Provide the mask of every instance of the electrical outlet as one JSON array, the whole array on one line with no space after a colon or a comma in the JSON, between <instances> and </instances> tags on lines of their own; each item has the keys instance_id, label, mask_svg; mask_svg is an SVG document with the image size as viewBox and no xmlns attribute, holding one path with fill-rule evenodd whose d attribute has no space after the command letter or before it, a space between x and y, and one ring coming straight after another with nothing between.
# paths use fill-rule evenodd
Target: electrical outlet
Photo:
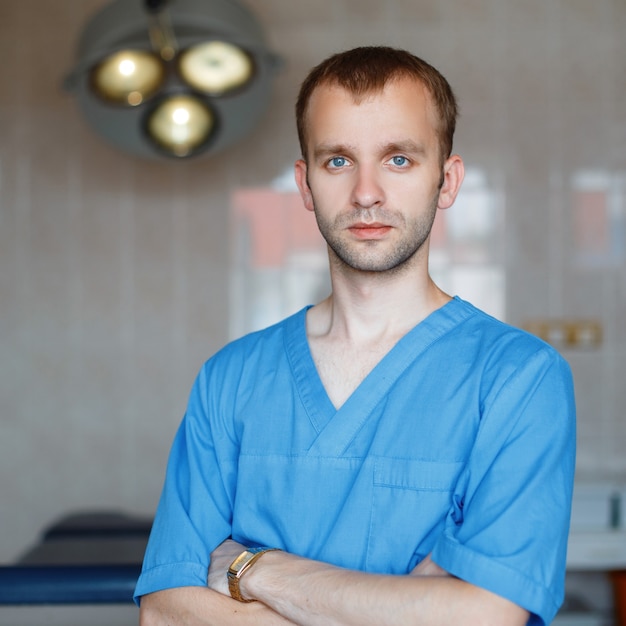
<instances>
[{"instance_id":1,"label":"electrical outlet","mask_svg":"<svg viewBox=\"0 0 626 626\"><path fill-rule=\"evenodd\" d=\"M599 321L583 319L540 319L527 321L522 327L529 332L558 348L594 349L602 344L602 327Z\"/></svg>"}]
</instances>

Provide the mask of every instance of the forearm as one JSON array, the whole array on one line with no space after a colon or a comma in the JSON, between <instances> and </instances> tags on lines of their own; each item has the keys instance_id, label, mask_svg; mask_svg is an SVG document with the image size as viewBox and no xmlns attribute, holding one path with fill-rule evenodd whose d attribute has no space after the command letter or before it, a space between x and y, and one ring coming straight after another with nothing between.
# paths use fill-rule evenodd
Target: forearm
<instances>
[{"instance_id":1,"label":"forearm","mask_svg":"<svg viewBox=\"0 0 626 626\"><path fill-rule=\"evenodd\" d=\"M241 603L208 588L196 587L183 587L156 592L142 597L140 608L140 626L233 626L254 624L260 626L293 626L293 623L260 602L248 603Z\"/></svg>"},{"instance_id":2,"label":"forearm","mask_svg":"<svg viewBox=\"0 0 626 626\"><path fill-rule=\"evenodd\" d=\"M322 563L299 558L285 553L268 553L241 580L241 588L244 596L256 599L300 626L385 626L398 625L441 626L453 623L491 625L523 626L528 620L527 612L501 597L453 577L435 576L388 576L367 574L338 568Z\"/></svg>"}]
</instances>

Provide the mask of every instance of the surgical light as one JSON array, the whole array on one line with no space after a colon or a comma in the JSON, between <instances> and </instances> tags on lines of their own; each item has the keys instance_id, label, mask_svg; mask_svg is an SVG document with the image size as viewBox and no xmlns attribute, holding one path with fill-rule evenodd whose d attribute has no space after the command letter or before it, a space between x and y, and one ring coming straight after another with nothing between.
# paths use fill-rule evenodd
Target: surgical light
<instances>
[{"instance_id":1,"label":"surgical light","mask_svg":"<svg viewBox=\"0 0 626 626\"><path fill-rule=\"evenodd\" d=\"M87 121L100 135L122 150L144 157L182 159L203 154L211 155L244 138L259 121L271 98L271 82L280 64L278 57L267 49L259 23L248 9L233 0L115 0L96 13L86 25L79 41L76 65L65 81L65 88L74 94Z\"/></svg>"}]
</instances>

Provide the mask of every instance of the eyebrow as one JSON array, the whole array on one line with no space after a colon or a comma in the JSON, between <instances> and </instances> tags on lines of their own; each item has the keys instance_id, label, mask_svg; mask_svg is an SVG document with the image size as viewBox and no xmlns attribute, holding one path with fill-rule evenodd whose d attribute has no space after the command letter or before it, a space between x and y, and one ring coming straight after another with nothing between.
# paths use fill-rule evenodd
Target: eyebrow
<instances>
[{"instance_id":1,"label":"eyebrow","mask_svg":"<svg viewBox=\"0 0 626 626\"><path fill-rule=\"evenodd\" d=\"M353 150L351 147L345 144L319 144L313 151L313 157L316 161L330 156L340 154L350 154Z\"/></svg>"},{"instance_id":2,"label":"eyebrow","mask_svg":"<svg viewBox=\"0 0 626 626\"><path fill-rule=\"evenodd\" d=\"M383 144L379 147L380 154L386 154L394 152L408 153L414 155L425 155L427 152L425 145L408 139L405 140ZM318 160L322 159L332 156L330 155L345 154L349 155L354 152L354 148L346 144L323 144L317 146L313 151L313 159Z\"/></svg>"},{"instance_id":3,"label":"eyebrow","mask_svg":"<svg viewBox=\"0 0 626 626\"><path fill-rule=\"evenodd\" d=\"M385 154L392 152L403 152L415 155L425 155L427 152L426 148L423 143L418 143L412 140L403 140L405 141L391 142L382 146L381 147L381 152Z\"/></svg>"}]
</instances>

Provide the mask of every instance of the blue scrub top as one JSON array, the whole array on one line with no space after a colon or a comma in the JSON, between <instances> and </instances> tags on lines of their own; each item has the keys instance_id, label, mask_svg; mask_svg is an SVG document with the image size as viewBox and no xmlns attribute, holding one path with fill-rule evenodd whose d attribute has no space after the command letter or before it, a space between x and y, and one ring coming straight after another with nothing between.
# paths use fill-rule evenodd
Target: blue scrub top
<instances>
[{"instance_id":1,"label":"blue scrub top","mask_svg":"<svg viewBox=\"0 0 626 626\"><path fill-rule=\"evenodd\" d=\"M454 575L509 599L533 613L529 624L549 624L562 602L575 452L575 415L571 372L559 353L533 336L495 320L456 297L401 338L339 410L332 406L316 370L306 339L306 308L275 326L230 343L204 365L193 388L188 408L173 444L164 487L135 596L170 587L205 585L211 551L229 536L246 545L270 545L303 556L366 572L406 574L431 552L435 562Z\"/></svg>"}]
</instances>

